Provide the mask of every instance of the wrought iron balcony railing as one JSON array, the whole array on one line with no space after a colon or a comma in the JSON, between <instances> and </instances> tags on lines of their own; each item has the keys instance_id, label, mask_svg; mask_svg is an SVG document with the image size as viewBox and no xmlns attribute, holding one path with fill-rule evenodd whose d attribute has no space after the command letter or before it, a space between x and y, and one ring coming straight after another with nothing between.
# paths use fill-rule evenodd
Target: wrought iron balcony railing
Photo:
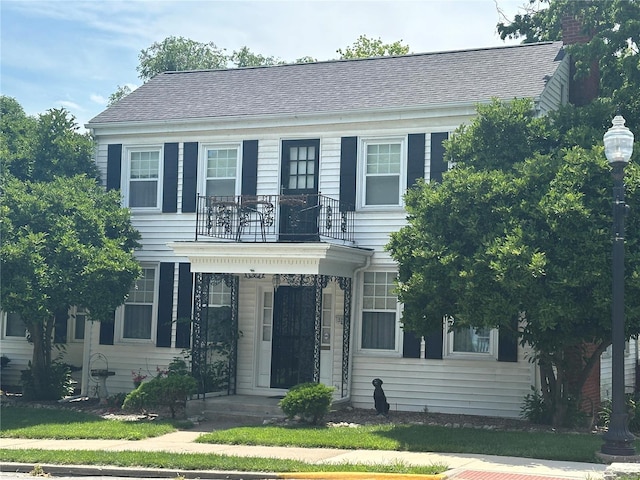
<instances>
[{"instance_id":1,"label":"wrought iron balcony railing","mask_svg":"<svg viewBox=\"0 0 640 480\"><path fill-rule=\"evenodd\" d=\"M201 237L210 237L240 242L317 242L328 238L353 243L354 208L341 208L338 200L322 195L316 195L245 195L224 197L210 196L198 196L196 228L196 241Z\"/></svg>"}]
</instances>

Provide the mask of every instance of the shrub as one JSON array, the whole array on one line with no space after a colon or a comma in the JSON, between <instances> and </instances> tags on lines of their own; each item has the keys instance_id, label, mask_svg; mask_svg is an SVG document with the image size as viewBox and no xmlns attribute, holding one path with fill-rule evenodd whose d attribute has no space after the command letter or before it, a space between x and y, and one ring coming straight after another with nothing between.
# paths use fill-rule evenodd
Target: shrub
<instances>
[{"instance_id":1,"label":"shrub","mask_svg":"<svg viewBox=\"0 0 640 480\"><path fill-rule=\"evenodd\" d=\"M534 424L552 425L554 421L555 411L553 406L546 403L542 395L531 386L532 393L525 396L520 416ZM577 400L569 397L565 406L566 410L561 427L574 427L585 423L586 415L579 408Z\"/></svg>"},{"instance_id":2,"label":"shrub","mask_svg":"<svg viewBox=\"0 0 640 480\"><path fill-rule=\"evenodd\" d=\"M170 374L169 375L156 377L149 381L142 384L126 396L123 405L123 409L132 410L140 410L164 406L169 408L171 413L171 417L175 418L177 408L185 407L188 396L196 392L197 385L194 378L188 375Z\"/></svg>"},{"instance_id":3,"label":"shrub","mask_svg":"<svg viewBox=\"0 0 640 480\"><path fill-rule=\"evenodd\" d=\"M628 394L626 397L626 404L628 416L628 427L630 431L636 433L640 432L640 401L636 400L632 394ZM602 402L600 411L598 417L600 426L607 427L608 429L612 407L611 400L606 400Z\"/></svg>"},{"instance_id":4,"label":"shrub","mask_svg":"<svg viewBox=\"0 0 640 480\"><path fill-rule=\"evenodd\" d=\"M316 425L329 411L332 399L334 389L319 383L304 383L292 387L279 404L285 414L290 418L297 416L304 420Z\"/></svg>"},{"instance_id":5,"label":"shrub","mask_svg":"<svg viewBox=\"0 0 640 480\"><path fill-rule=\"evenodd\" d=\"M21 381L23 389L23 397L27 400L58 400L72 394L74 390L74 383L71 374L71 368L67 364L54 360L48 370L43 374L47 384L41 382L38 384L45 387L41 391L36 388L36 383L34 380L31 362L29 362L27 370L23 370L21 374Z\"/></svg>"}]
</instances>

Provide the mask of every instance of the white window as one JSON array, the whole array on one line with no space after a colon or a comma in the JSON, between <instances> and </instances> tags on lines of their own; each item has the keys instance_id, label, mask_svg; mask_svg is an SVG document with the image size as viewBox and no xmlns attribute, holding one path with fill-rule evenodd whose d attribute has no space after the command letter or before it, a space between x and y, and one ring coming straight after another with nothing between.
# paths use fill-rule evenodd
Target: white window
<instances>
[{"instance_id":1,"label":"white window","mask_svg":"<svg viewBox=\"0 0 640 480\"><path fill-rule=\"evenodd\" d=\"M363 305L361 339L361 349L396 350L396 339L398 306L397 297L393 292L395 286L394 281L397 276L396 272L365 272L363 282Z\"/></svg>"},{"instance_id":2,"label":"white window","mask_svg":"<svg viewBox=\"0 0 640 480\"><path fill-rule=\"evenodd\" d=\"M205 172L204 177L206 182L205 187L206 196L233 196L237 194L237 181L239 169L239 146L235 145L226 145L222 146L217 146L205 147Z\"/></svg>"},{"instance_id":3,"label":"white window","mask_svg":"<svg viewBox=\"0 0 640 480\"><path fill-rule=\"evenodd\" d=\"M127 167L128 179L126 187L127 189L128 207L139 209L158 209L161 205L160 201L161 197L161 175L162 171L161 152L161 148L136 148L134 149L128 149L128 162Z\"/></svg>"},{"instance_id":4,"label":"white window","mask_svg":"<svg viewBox=\"0 0 640 480\"><path fill-rule=\"evenodd\" d=\"M26 326L22 320L20 314L11 312L5 314L5 337L16 337L25 338L26 334Z\"/></svg>"},{"instance_id":5,"label":"white window","mask_svg":"<svg viewBox=\"0 0 640 480\"><path fill-rule=\"evenodd\" d=\"M498 330L483 327L479 328L473 327L464 327L456 328L454 324L447 336L448 350L448 354L452 356L458 355L462 356L473 355L491 357L497 357L497 352Z\"/></svg>"},{"instance_id":6,"label":"white window","mask_svg":"<svg viewBox=\"0 0 640 480\"><path fill-rule=\"evenodd\" d=\"M143 268L141 277L137 279L131 288L123 308L122 333L122 338L128 340L151 340L152 336L154 312L154 305L156 286L156 268Z\"/></svg>"},{"instance_id":7,"label":"white window","mask_svg":"<svg viewBox=\"0 0 640 480\"><path fill-rule=\"evenodd\" d=\"M363 206L396 206L401 204L401 198L404 191L403 185L404 179L405 149L404 140L367 140L363 142Z\"/></svg>"}]
</instances>

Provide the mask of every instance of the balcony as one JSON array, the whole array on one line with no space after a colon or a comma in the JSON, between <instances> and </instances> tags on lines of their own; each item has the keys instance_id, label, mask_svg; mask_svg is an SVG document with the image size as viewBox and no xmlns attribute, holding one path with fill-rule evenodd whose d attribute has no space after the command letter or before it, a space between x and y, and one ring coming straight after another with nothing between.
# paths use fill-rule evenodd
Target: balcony
<instances>
[{"instance_id":1,"label":"balcony","mask_svg":"<svg viewBox=\"0 0 640 480\"><path fill-rule=\"evenodd\" d=\"M245 195L225 197L207 196L198 196L196 228L196 239L213 238L236 242L304 242L339 241L353 245L353 235L354 211L353 207L341 208L339 201L321 194L316 195Z\"/></svg>"}]
</instances>

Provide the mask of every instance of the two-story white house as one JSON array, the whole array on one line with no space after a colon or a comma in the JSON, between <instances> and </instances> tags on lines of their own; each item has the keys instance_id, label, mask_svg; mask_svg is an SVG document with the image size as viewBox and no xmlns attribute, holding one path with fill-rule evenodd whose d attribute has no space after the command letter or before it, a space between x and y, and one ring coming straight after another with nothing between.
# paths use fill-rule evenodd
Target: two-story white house
<instances>
[{"instance_id":1,"label":"two-story white house","mask_svg":"<svg viewBox=\"0 0 640 480\"><path fill-rule=\"evenodd\" d=\"M97 141L96 158L106 189L118 189L142 238L138 256L144 272L111 323L84 323L82 351L75 349L76 361L84 366L83 390L90 391L92 359L108 362L110 392L132 390L131 371L153 374L186 350L202 391L277 397L303 381L319 381L336 388L335 398L366 408L372 407L372 378L381 377L392 409L518 417L523 398L537 382L535 367L515 341L491 329L453 333L444 330L422 339L402 330L402 308L393 292L397 266L384 248L390 234L406 223L402 194L420 178L438 182L448 166L443 160L442 141L476 114L476 105L495 99L531 98L540 116L567 102L569 91L569 61L560 41L508 47L226 70L163 72L91 120L87 125ZM71 341L76 332L77 316L66 330Z\"/></svg>"}]
</instances>

